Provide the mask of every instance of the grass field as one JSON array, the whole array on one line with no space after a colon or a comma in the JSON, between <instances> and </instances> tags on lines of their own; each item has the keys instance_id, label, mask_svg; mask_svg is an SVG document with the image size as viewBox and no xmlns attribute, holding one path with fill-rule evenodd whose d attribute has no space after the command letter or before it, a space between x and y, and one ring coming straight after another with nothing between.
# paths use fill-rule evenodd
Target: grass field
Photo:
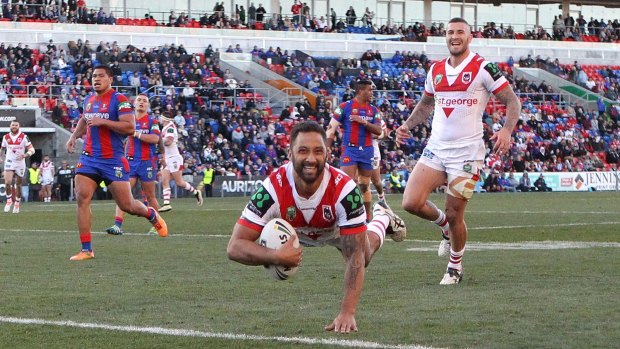
<instances>
[{"instance_id":1,"label":"grass field","mask_svg":"<svg viewBox=\"0 0 620 349\"><path fill-rule=\"evenodd\" d=\"M620 337L620 193L525 193L476 195L468 208L469 237L464 262L464 282L451 288L438 285L448 260L437 257L438 230L432 225L402 212L399 196L389 197L389 204L407 221L409 238L401 244L387 241L368 269L366 281L357 316L360 331L346 336L322 331L337 313L342 295L343 262L335 248L305 249L304 263L292 280L280 282L268 278L262 267L246 267L228 260L225 252L229 234L246 200L241 198L207 199L203 207L196 207L190 199L174 201L174 210L164 215L172 235L165 239L144 234L150 228L143 219L127 217L124 236L109 236L101 232L113 222L113 203L99 202L93 205L95 260L71 263L68 258L80 249L75 220L75 203L24 204L20 215L0 214L0 348L346 348L618 348ZM441 203L441 196L433 196L434 202Z\"/></svg>"}]
</instances>

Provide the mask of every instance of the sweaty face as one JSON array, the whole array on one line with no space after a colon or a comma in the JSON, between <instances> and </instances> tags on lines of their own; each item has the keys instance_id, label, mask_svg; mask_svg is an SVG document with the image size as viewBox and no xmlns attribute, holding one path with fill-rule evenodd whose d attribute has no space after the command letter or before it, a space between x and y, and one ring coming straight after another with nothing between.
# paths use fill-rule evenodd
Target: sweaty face
<instances>
[{"instance_id":1,"label":"sweaty face","mask_svg":"<svg viewBox=\"0 0 620 349\"><path fill-rule=\"evenodd\" d=\"M446 32L446 42L451 55L456 56L461 55L467 51L470 43L472 39L471 31L469 27L466 23L449 23L448 28Z\"/></svg>"},{"instance_id":2,"label":"sweaty face","mask_svg":"<svg viewBox=\"0 0 620 349\"><path fill-rule=\"evenodd\" d=\"M322 179L322 174L325 167L326 159L326 147L322 137L319 133L313 132L299 133L290 152L290 158L293 163L295 172L299 178L307 184L312 184Z\"/></svg>"}]
</instances>

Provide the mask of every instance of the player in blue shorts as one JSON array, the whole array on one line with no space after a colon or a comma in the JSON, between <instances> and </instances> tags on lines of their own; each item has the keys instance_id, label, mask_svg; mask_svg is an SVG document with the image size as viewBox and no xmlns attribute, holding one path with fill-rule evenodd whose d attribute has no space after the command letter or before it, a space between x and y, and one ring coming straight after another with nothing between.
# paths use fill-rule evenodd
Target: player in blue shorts
<instances>
[{"instance_id":1,"label":"player in blue shorts","mask_svg":"<svg viewBox=\"0 0 620 349\"><path fill-rule=\"evenodd\" d=\"M90 205L93 195L101 181L106 184L120 209L131 214L147 218L157 230L159 235L163 237L167 236L168 232L166 224L154 208L146 206L141 202L132 197L129 181L129 164L124 155L124 138L135 133L135 121L131 105L125 96L110 87L114 78L112 70L107 66L100 65L94 68L92 76L92 85L95 92L84 101L83 113L73 133L67 142L66 148L69 153L74 153L77 140L85 136L82 154L76 167L75 192L77 203L77 221L82 248L80 252L69 259L73 261L87 260L94 258L91 242L92 237L91 230L92 215Z\"/></svg>"},{"instance_id":2,"label":"player in blue shorts","mask_svg":"<svg viewBox=\"0 0 620 349\"><path fill-rule=\"evenodd\" d=\"M130 185L133 189L139 179L143 194L149 206L157 210L160 208L155 193L155 183L158 167L157 146L160 141L160 131L157 118L148 114L150 106L149 100L147 94L139 94L134 101L134 110L136 129L132 137L129 137L125 146L130 169L129 176ZM106 233L114 235L122 235L123 232L122 227L124 213L117 205L114 225L106 229ZM153 226L148 234L156 234L156 230Z\"/></svg>"},{"instance_id":3,"label":"player in blue shorts","mask_svg":"<svg viewBox=\"0 0 620 349\"><path fill-rule=\"evenodd\" d=\"M348 176L357 181L369 219L372 196L370 189L370 183L373 170L373 164L374 152L372 135L378 136L382 133L381 123L382 117L378 108L371 104L373 93L373 83L368 80L359 80L355 87L356 94L354 98L339 105L335 111L328 127L327 134L328 149L331 148L338 126L342 126L343 130L342 147L340 159L340 167Z\"/></svg>"}]
</instances>

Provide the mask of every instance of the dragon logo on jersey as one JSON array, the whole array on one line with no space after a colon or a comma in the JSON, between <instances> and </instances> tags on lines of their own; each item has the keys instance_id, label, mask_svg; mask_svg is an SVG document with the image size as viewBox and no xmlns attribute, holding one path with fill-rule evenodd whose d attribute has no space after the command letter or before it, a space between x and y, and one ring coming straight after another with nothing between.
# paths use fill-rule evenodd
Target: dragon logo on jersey
<instances>
[{"instance_id":1,"label":"dragon logo on jersey","mask_svg":"<svg viewBox=\"0 0 620 349\"><path fill-rule=\"evenodd\" d=\"M323 219L326 221L330 222L334 220L334 219L331 207L330 205L322 205Z\"/></svg>"},{"instance_id":2,"label":"dragon logo on jersey","mask_svg":"<svg viewBox=\"0 0 620 349\"><path fill-rule=\"evenodd\" d=\"M359 189L356 185L355 188L340 201L340 203L343 207L345 211L347 216L347 220L350 220L356 218L365 214L364 207Z\"/></svg>"},{"instance_id":3,"label":"dragon logo on jersey","mask_svg":"<svg viewBox=\"0 0 620 349\"><path fill-rule=\"evenodd\" d=\"M443 74L437 74L434 79L434 85L438 85L442 80L443 78Z\"/></svg>"},{"instance_id":4,"label":"dragon logo on jersey","mask_svg":"<svg viewBox=\"0 0 620 349\"><path fill-rule=\"evenodd\" d=\"M295 219L296 215L296 210L294 206L290 206L287 208L286 215L286 219L291 222Z\"/></svg>"},{"instance_id":5,"label":"dragon logo on jersey","mask_svg":"<svg viewBox=\"0 0 620 349\"><path fill-rule=\"evenodd\" d=\"M271 196L263 186L262 186L256 190L256 192L252 196L250 201L246 207L250 211L257 215L257 216L262 217L266 214L270 207L274 204L274 200Z\"/></svg>"},{"instance_id":6,"label":"dragon logo on jersey","mask_svg":"<svg viewBox=\"0 0 620 349\"><path fill-rule=\"evenodd\" d=\"M465 84L469 84L471 82L472 78L472 73L470 72L463 72L462 77L462 82Z\"/></svg>"}]
</instances>

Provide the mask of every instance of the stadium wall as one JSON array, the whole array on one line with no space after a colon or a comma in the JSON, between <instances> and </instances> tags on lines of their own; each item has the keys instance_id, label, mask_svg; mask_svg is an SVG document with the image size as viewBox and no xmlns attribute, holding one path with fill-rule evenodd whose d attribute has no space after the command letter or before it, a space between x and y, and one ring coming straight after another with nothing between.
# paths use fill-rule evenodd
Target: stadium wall
<instances>
[{"instance_id":1,"label":"stadium wall","mask_svg":"<svg viewBox=\"0 0 620 349\"><path fill-rule=\"evenodd\" d=\"M359 58L361 54L369 49L378 50L388 57L394 52L403 50L425 52L430 59L442 59L447 55L444 38L440 37L430 37L428 43L396 41L399 36L361 34L316 33L273 31L238 30L129 26L90 25L47 23L0 22L0 42L17 45L19 42L43 49L50 39L56 43L64 44L78 39L89 40L94 49L100 41L109 42L116 42L121 46L131 45L146 49L173 43L177 45L183 44L189 52L203 52L208 45L221 49L238 44L247 51L256 46L267 50L271 46L289 50L301 50L311 55L350 58ZM576 60L583 64L616 64L620 59L620 44L546 41L483 39L474 39L472 49L491 61L504 61L511 56L517 61L519 57L528 55L557 58L563 63L572 63Z\"/></svg>"}]
</instances>

